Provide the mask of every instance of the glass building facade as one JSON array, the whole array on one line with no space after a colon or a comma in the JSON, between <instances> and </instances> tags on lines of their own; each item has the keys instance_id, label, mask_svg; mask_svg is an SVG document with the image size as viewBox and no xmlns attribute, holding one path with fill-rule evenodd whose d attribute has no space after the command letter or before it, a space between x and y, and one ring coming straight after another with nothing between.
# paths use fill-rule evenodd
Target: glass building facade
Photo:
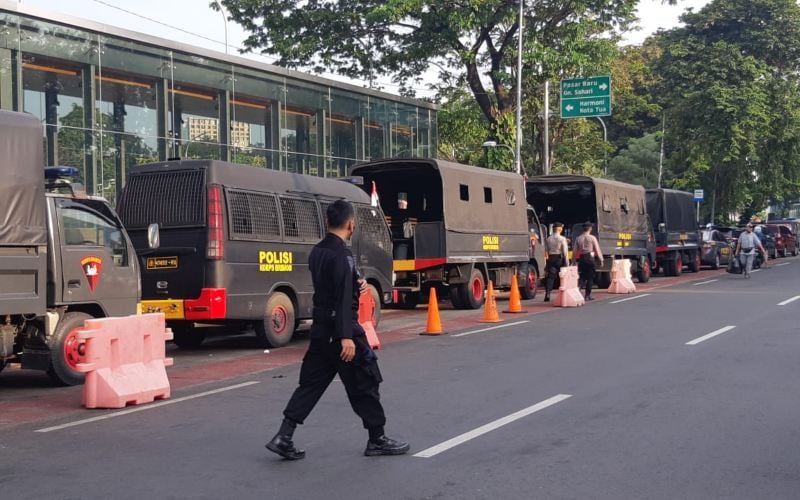
<instances>
[{"instance_id":1,"label":"glass building facade","mask_svg":"<svg viewBox=\"0 0 800 500\"><path fill-rule=\"evenodd\" d=\"M88 192L114 201L125 182L128 167L171 158L210 158L311 175L330 177L342 176L357 162L392 157L430 157L437 150L436 109L434 105L226 55L104 25L45 12L5 0L0 0L0 108L27 112L39 118L44 125L43 144L47 164L77 166Z\"/></svg>"}]
</instances>

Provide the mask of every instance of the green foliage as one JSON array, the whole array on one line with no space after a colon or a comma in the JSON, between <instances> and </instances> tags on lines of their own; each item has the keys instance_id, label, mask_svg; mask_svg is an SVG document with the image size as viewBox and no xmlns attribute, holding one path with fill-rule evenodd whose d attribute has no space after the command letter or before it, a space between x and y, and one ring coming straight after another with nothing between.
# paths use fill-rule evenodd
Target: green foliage
<instances>
[{"instance_id":1,"label":"green foliage","mask_svg":"<svg viewBox=\"0 0 800 500\"><path fill-rule=\"evenodd\" d=\"M632 138L628 140L627 147L609 162L609 175L617 180L634 184L638 184L648 188L658 187L658 175L661 145L661 134L650 133L638 138Z\"/></svg>"}]
</instances>

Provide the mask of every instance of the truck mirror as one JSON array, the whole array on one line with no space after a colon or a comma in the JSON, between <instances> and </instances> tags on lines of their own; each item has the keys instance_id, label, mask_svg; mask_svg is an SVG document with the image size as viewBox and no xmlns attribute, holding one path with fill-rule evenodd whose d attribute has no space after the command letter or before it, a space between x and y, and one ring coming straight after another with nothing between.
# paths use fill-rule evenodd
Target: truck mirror
<instances>
[{"instance_id":1,"label":"truck mirror","mask_svg":"<svg viewBox=\"0 0 800 500\"><path fill-rule=\"evenodd\" d=\"M159 224L153 223L148 226L147 235L148 247L151 249L158 249L160 246L160 229Z\"/></svg>"}]
</instances>

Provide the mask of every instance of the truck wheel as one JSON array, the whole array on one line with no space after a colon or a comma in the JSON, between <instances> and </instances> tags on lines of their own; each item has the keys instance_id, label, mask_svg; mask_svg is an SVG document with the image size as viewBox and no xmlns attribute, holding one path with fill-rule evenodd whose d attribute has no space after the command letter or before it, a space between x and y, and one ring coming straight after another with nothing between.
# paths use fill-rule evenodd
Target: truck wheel
<instances>
[{"instance_id":1,"label":"truck wheel","mask_svg":"<svg viewBox=\"0 0 800 500\"><path fill-rule=\"evenodd\" d=\"M712 270L718 270L721 266L720 258L719 254L716 254L714 260L714 262L711 267Z\"/></svg>"},{"instance_id":2,"label":"truck wheel","mask_svg":"<svg viewBox=\"0 0 800 500\"><path fill-rule=\"evenodd\" d=\"M456 310L465 309L465 307L461 291L461 285L454 285L449 288L449 297L452 305Z\"/></svg>"},{"instance_id":3,"label":"truck wheel","mask_svg":"<svg viewBox=\"0 0 800 500\"><path fill-rule=\"evenodd\" d=\"M182 349L192 349L197 348L202 344L206 337L205 329L201 328L194 328L193 324L189 323L190 324L177 324L169 325L173 333L173 340L172 342Z\"/></svg>"},{"instance_id":4,"label":"truck wheel","mask_svg":"<svg viewBox=\"0 0 800 500\"><path fill-rule=\"evenodd\" d=\"M415 309L420 301L420 292L402 292L399 294L398 301L395 305L398 309L409 310Z\"/></svg>"},{"instance_id":5,"label":"truck wheel","mask_svg":"<svg viewBox=\"0 0 800 500\"><path fill-rule=\"evenodd\" d=\"M274 292L268 299L265 309L265 315L263 320L257 321L254 326L257 340L260 347L271 347L275 348L287 345L290 341L294 332L295 326L295 312L293 303L287 295L281 292Z\"/></svg>"},{"instance_id":6,"label":"truck wheel","mask_svg":"<svg viewBox=\"0 0 800 500\"><path fill-rule=\"evenodd\" d=\"M538 274L535 267L529 264L526 270L526 283L520 287L520 295L523 300L531 300L535 298L538 290Z\"/></svg>"},{"instance_id":7,"label":"truck wheel","mask_svg":"<svg viewBox=\"0 0 800 500\"><path fill-rule=\"evenodd\" d=\"M371 284L367 287L369 288L369 292L372 296L375 306L373 313L372 320L374 328L377 329L379 323L381 318L381 312L382 304L381 295L378 290L374 285Z\"/></svg>"},{"instance_id":8,"label":"truck wheel","mask_svg":"<svg viewBox=\"0 0 800 500\"><path fill-rule=\"evenodd\" d=\"M78 385L84 382L85 374L76 370L76 365L84 360L84 345L78 341L77 334L87 320L93 317L83 312L68 312L61 319L57 325L54 334L49 342L50 352L50 365L47 372L53 381L62 385Z\"/></svg>"},{"instance_id":9,"label":"truck wheel","mask_svg":"<svg viewBox=\"0 0 800 500\"><path fill-rule=\"evenodd\" d=\"M637 281L640 283L647 283L650 279L652 275L652 270L650 262L647 257L642 257L639 263L637 274Z\"/></svg>"},{"instance_id":10,"label":"truck wheel","mask_svg":"<svg viewBox=\"0 0 800 500\"><path fill-rule=\"evenodd\" d=\"M462 296L463 305L465 309L479 309L483 304L485 300L485 294L486 284L482 273L477 269L473 269L469 280L467 283L460 286L460 292Z\"/></svg>"},{"instance_id":11,"label":"truck wheel","mask_svg":"<svg viewBox=\"0 0 800 500\"><path fill-rule=\"evenodd\" d=\"M795 246L792 251L792 256L795 257L798 255L798 250L797 246Z\"/></svg>"},{"instance_id":12,"label":"truck wheel","mask_svg":"<svg viewBox=\"0 0 800 500\"><path fill-rule=\"evenodd\" d=\"M595 281L599 289L608 289L611 284L611 272L597 272Z\"/></svg>"},{"instance_id":13,"label":"truck wheel","mask_svg":"<svg viewBox=\"0 0 800 500\"><path fill-rule=\"evenodd\" d=\"M689 271L696 273L700 271L701 264L701 260L700 256L698 252L690 253L690 261L688 265Z\"/></svg>"}]
</instances>

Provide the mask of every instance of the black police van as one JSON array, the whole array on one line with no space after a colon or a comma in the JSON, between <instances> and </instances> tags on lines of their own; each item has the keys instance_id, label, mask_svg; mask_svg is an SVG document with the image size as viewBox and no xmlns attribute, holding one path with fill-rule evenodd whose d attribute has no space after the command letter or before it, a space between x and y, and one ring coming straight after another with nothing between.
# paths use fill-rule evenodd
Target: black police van
<instances>
[{"instance_id":1,"label":"black police van","mask_svg":"<svg viewBox=\"0 0 800 500\"><path fill-rule=\"evenodd\" d=\"M288 344L300 320L311 319L313 289L307 261L311 249L325 234L325 212L329 204L339 199L347 199L355 204L358 225L351 245L359 271L370 285L377 307L391 299L392 271L392 242L381 208L370 206L370 197L356 187L345 182L209 160L177 160L133 167L120 200L118 210L141 261L142 277L142 311L147 312L164 312L177 344L183 347L198 346L204 339L207 328L196 328L196 323L244 328L251 323L261 346L279 347Z\"/></svg>"}]
</instances>

